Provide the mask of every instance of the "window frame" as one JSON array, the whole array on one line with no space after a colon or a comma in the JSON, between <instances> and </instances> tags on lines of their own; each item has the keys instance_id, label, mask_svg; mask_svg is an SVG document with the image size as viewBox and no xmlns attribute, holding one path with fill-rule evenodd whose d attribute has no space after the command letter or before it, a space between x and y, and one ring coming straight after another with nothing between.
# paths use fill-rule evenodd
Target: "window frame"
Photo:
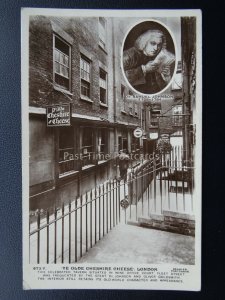
<instances>
[{"instance_id":1,"label":"window frame","mask_svg":"<svg viewBox=\"0 0 225 300\"><path fill-rule=\"evenodd\" d=\"M108 105L108 74L104 69L100 68L99 69L99 92L100 92L99 96L100 104L106 106ZM101 88L105 90L105 102L102 102L101 99ZM104 74L106 78L105 80L101 78L101 72L104 73ZM101 86L101 80L105 82L105 88Z\"/></svg>"},{"instance_id":2,"label":"window frame","mask_svg":"<svg viewBox=\"0 0 225 300\"><path fill-rule=\"evenodd\" d=\"M159 116L161 115L161 111L163 110L159 109L152 109L150 112L151 117L150 120L150 127L158 127L159 125Z\"/></svg>"},{"instance_id":3,"label":"window frame","mask_svg":"<svg viewBox=\"0 0 225 300\"><path fill-rule=\"evenodd\" d=\"M66 91L71 92L72 73L71 70L71 52L72 54L71 48L71 44L70 44L57 34L55 33L53 33L53 79L54 85L61 89L65 90ZM56 73L56 68L55 51L56 49L65 55L67 55L67 54L62 52L60 49L56 48L56 39L58 39L63 43L69 47L68 64L69 74L68 78L57 72ZM67 78L69 82L68 87L68 88L65 87L56 82L55 78L55 74L64 78Z\"/></svg>"},{"instance_id":4,"label":"window frame","mask_svg":"<svg viewBox=\"0 0 225 300\"><path fill-rule=\"evenodd\" d=\"M173 126L177 126L179 127L183 126L183 105L181 104L175 104L172 109L173 115Z\"/></svg>"},{"instance_id":5,"label":"window frame","mask_svg":"<svg viewBox=\"0 0 225 300\"><path fill-rule=\"evenodd\" d=\"M98 163L99 164L107 161L108 159L109 161L109 155L107 158L109 146L108 133L108 128L104 127L99 127L97 131L97 144L96 155L97 153L96 159ZM101 143L99 143L100 141L101 139ZM104 144L103 142L104 140ZM104 151L101 151L102 150Z\"/></svg>"},{"instance_id":6,"label":"window frame","mask_svg":"<svg viewBox=\"0 0 225 300\"><path fill-rule=\"evenodd\" d=\"M107 20L103 17L99 17L98 20L98 34L99 40L98 44L102 50L103 49L105 52L107 48ZM103 27L100 21L101 18L104 22L105 26ZM101 32L105 32L103 34L103 38L106 40L102 40L101 37L102 37Z\"/></svg>"},{"instance_id":7,"label":"window frame","mask_svg":"<svg viewBox=\"0 0 225 300\"><path fill-rule=\"evenodd\" d=\"M82 157L81 164L82 169L85 169L94 166L95 164L96 148L95 150L96 144L95 140L96 136L96 133L93 127L87 126L81 126L80 129L80 140L81 138L80 147L80 153ZM88 139L88 143L89 141L92 143L86 144L84 146L84 136L86 136L86 138L89 134L90 136ZM90 149L91 147L91 151L87 151Z\"/></svg>"},{"instance_id":8,"label":"window frame","mask_svg":"<svg viewBox=\"0 0 225 300\"><path fill-rule=\"evenodd\" d=\"M79 65L80 71L80 95L81 99L85 99L86 100L91 101L91 65L92 61L84 55L81 52L80 55L80 67ZM83 94L82 91L82 80L85 84L86 82L89 86L89 96ZM89 65L89 72L81 68L81 63L82 61L88 65ZM82 77L81 72L82 74L82 70L87 73L89 74L89 80L86 79Z\"/></svg>"},{"instance_id":9,"label":"window frame","mask_svg":"<svg viewBox=\"0 0 225 300\"><path fill-rule=\"evenodd\" d=\"M69 126L67 127L63 127L59 128L58 133L58 173L59 179L76 173L79 171L79 163L77 159L75 159L75 155L77 147L76 143L75 134L76 134L75 129L73 126ZM60 135L65 133L66 132L63 133L62 131L69 131L67 130L71 130L71 135L69 135L71 138L71 146L73 147L66 147L68 146L62 148L62 145L60 145ZM61 160L60 157L60 151L64 151L66 150L71 152L68 154L73 156L73 159ZM65 172L60 172L60 165L65 163L69 163L70 161L73 165L73 167L69 170ZM66 135L68 135L68 133L66 133Z\"/></svg>"}]
</instances>

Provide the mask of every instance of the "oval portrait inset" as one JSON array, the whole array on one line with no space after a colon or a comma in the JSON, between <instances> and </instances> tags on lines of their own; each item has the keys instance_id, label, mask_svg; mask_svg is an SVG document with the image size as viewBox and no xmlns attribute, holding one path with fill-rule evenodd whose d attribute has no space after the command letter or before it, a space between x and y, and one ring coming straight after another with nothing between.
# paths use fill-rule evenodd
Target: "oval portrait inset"
<instances>
[{"instance_id":1,"label":"oval portrait inset","mask_svg":"<svg viewBox=\"0 0 225 300\"><path fill-rule=\"evenodd\" d=\"M130 85L138 92L145 94L155 94L160 92L166 88L171 82L175 69L175 46L172 38L167 28L162 25L162 24L155 21L146 21L136 25L130 30L125 39L123 47L123 59L122 64L125 76Z\"/></svg>"}]
</instances>

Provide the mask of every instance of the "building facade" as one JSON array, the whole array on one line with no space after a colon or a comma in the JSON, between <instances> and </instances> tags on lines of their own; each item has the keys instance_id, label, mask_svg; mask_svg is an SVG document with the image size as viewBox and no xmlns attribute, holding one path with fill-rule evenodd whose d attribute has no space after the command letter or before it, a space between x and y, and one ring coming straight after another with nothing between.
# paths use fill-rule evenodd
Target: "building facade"
<instances>
[{"instance_id":1,"label":"building facade","mask_svg":"<svg viewBox=\"0 0 225 300\"><path fill-rule=\"evenodd\" d=\"M125 81L122 72L120 59L121 55L120 51L123 40L123 30L117 35L121 22L112 18L95 17L89 18L68 18L36 16L30 18L29 47L29 125L30 157L30 209L53 207L68 202L109 178L113 178L117 176L116 156L120 150L130 153L140 152L143 142L133 137L133 129L142 126L143 116L143 108L140 102L130 101L128 96L135 95ZM47 126L47 116L49 107L60 114L60 108L66 104L70 109L71 126Z\"/></svg>"}]
</instances>

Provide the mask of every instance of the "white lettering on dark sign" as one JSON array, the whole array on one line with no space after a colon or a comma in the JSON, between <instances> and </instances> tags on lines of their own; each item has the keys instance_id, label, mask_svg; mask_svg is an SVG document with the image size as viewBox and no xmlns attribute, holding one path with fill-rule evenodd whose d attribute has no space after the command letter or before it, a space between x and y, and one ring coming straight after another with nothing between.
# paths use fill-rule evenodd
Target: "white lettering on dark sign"
<instances>
[{"instance_id":1,"label":"white lettering on dark sign","mask_svg":"<svg viewBox=\"0 0 225 300\"><path fill-rule=\"evenodd\" d=\"M57 106L47 107L47 126L70 126L71 124L71 120L70 105L59 105Z\"/></svg>"}]
</instances>

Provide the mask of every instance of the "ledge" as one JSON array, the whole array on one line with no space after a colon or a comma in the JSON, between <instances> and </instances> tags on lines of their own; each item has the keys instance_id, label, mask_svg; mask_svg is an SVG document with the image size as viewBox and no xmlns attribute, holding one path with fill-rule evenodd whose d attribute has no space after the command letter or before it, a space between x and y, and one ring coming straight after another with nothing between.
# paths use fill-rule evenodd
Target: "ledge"
<instances>
[{"instance_id":1,"label":"ledge","mask_svg":"<svg viewBox=\"0 0 225 300\"><path fill-rule=\"evenodd\" d=\"M32 114L36 114L45 115L46 113L46 108L39 107L29 106L29 113Z\"/></svg>"},{"instance_id":2,"label":"ledge","mask_svg":"<svg viewBox=\"0 0 225 300\"><path fill-rule=\"evenodd\" d=\"M183 213L179 212L169 211L163 211L163 215L167 217L170 217L183 219L190 220L194 221L195 220L195 216L193 215Z\"/></svg>"},{"instance_id":3,"label":"ledge","mask_svg":"<svg viewBox=\"0 0 225 300\"><path fill-rule=\"evenodd\" d=\"M93 56L91 52L89 52L86 48L79 44L79 49L82 55L83 55L89 59L91 62L93 60Z\"/></svg>"},{"instance_id":4,"label":"ledge","mask_svg":"<svg viewBox=\"0 0 225 300\"><path fill-rule=\"evenodd\" d=\"M101 121L103 120L99 117L91 116L87 115L83 115L75 113L72 113L72 117L75 118L87 120L97 121Z\"/></svg>"},{"instance_id":5,"label":"ledge","mask_svg":"<svg viewBox=\"0 0 225 300\"><path fill-rule=\"evenodd\" d=\"M55 85L53 86L54 90L64 93L68 95L73 96L73 94L67 90L64 89L58 86Z\"/></svg>"},{"instance_id":6,"label":"ledge","mask_svg":"<svg viewBox=\"0 0 225 300\"><path fill-rule=\"evenodd\" d=\"M82 170L86 170L94 167L96 166L94 164L91 164L89 165L84 166L83 165Z\"/></svg>"},{"instance_id":7,"label":"ledge","mask_svg":"<svg viewBox=\"0 0 225 300\"><path fill-rule=\"evenodd\" d=\"M71 171L61 174L59 174L59 179L64 178L71 175L77 174L79 171Z\"/></svg>"},{"instance_id":8,"label":"ledge","mask_svg":"<svg viewBox=\"0 0 225 300\"><path fill-rule=\"evenodd\" d=\"M104 103L100 102L100 106L106 108L108 108L108 105Z\"/></svg>"},{"instance_id":9,"label":"ledge","mask_svg":"<svg viewBox=\"0 0 225 300\"><path fill-rule=\"evenodd\" d=\"M100 165L105 163L109 160L99 160L98 163L98 165Z\"/></svg>"},{"instance_id":10,"label":"ledge","mask_svg":"<svg viewBox=\"0 0 225 300\"><path fill-rule=\"evenodd\" d=\"M107 56L108 54L108 53L99 43L98 46Z\"/></svg>"},{"instance_id":11,"label":"ledge","mask_svg":"<svg viewBox=\"0 0 225 300\"><path fill-rule=\"evenodd\" d=\"M82 95L81 94L80 99L83 101L85 101L89 103L94 103L92 102L94 101L89 98Z\"/></svg>"}]
</instances>

